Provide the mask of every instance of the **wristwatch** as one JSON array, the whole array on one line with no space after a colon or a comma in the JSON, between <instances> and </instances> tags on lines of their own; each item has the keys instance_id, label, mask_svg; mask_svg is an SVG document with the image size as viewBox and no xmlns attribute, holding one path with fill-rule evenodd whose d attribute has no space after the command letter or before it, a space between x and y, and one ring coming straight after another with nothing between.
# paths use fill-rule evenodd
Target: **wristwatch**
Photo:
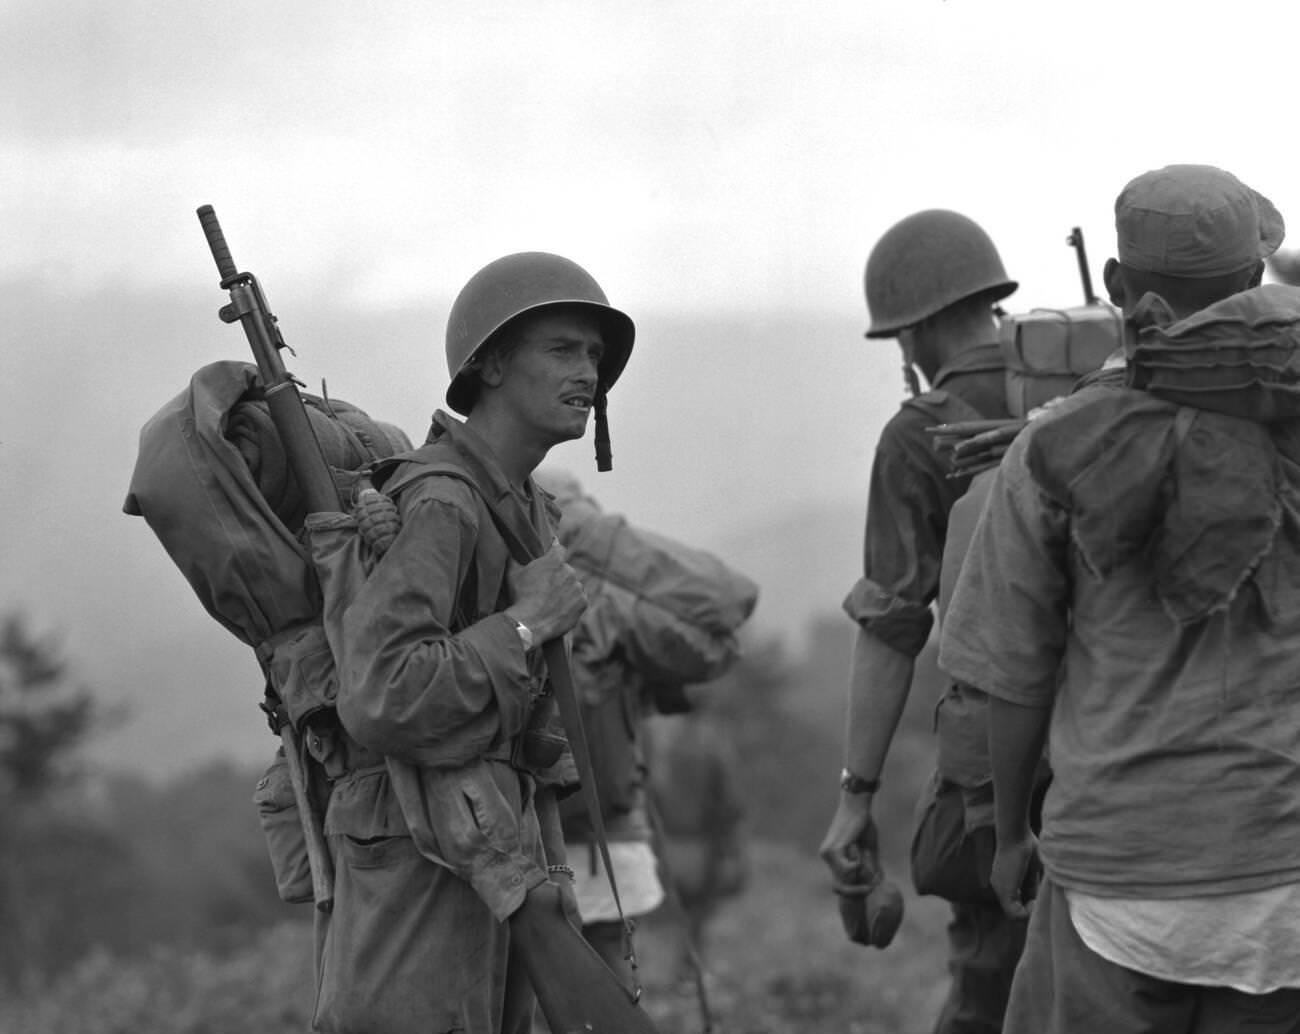
<instances>
[{"instance_id":1,"label":"wristwatch","mask_svg":"<svg viewBox=\"0 0 1300 1034\"><path fill-rule=\"evenodd\" d=\"M856 775L845 766L840 773L840 786L842 790L850 794L874 793L880 789L880 778L867 779Z\"/></svg>"},{"instance_id":2,"label":"wristwatch","mask_svg":"<svg viewBox=\"0 0 1300 1034\"><path fill-rule=\"evenodd\" d=\"M534 647L535 643L533 632L522 622L515 620L515 630L526 652L530 650Z\"/></svg>"}]
</instances>

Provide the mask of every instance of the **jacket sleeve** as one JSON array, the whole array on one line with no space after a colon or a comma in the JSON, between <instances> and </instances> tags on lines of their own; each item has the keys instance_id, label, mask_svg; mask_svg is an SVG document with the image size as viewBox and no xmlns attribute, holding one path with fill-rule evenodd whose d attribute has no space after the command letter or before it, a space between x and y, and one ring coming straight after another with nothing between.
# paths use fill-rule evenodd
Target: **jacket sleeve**
<instances>
[{"instance_id":1,"label":"jacket sleeve","mask_svg":"<svg viewBox=\"0 0 1300 1034\"><path fill-rule=\"evenodd\" d=\"M922 650L934 622L930 606L936 596L949 508L967 485L947 479L942 464L929 443L923 427L931 421L922 414L904 409L886 425L874 458L871 473L864 544L864 573L843 602L844 611L859 625L905 656L914 657Z\"/></svg>"},{"instance_id":2,"label":"jacket sleeve","mask_svg":"<svg viewBox=\"0 0 1300 1034\"><path fill-rule=\"evenodd\" d=\"M338 711L345 728L361 745L407 762L435 767L461 765L504 743L522 729L533 690L524 649L509 618L498 611L455 632L457 604L467 578L471 576L480 529L470 488L448 478L430 478L434 488L415 487L403 502L402 529L344 616Z\"/></svg>"},{"instance_id":3,"label":"jacket sleeve","mask_svg":"<svg viewBox=\"0 0 1300 1034\"><path fill-rule=\"evenodd\" d=\"M1025 458L1033 439L1033 427L1016 438L997 472L956 583L940 637L939 667L956 679L978 687L991 696L1026 706L1051 706L1069 633L1070 572L1069 568L1070 526L1068 513L1047 497L1030 475Z\"/></svg>"}]
</instances>

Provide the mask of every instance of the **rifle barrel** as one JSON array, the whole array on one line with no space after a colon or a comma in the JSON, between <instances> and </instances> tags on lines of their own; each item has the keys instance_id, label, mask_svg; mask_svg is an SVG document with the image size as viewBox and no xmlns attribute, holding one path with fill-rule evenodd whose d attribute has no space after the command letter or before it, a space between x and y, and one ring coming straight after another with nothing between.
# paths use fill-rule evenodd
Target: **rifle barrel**
<instances>
[{"instance_id":1,"label":"rifle barrel","mask_svg":"<svg viewBox=\"0 0 1300 1034\"><path fill-rule=\"evenodd\" d=\"M293 474L303 494L309 512L330 512L340 509L337 487L294 381L285 368L279 352L283 342L274 317L269 311L256 278L247 273L239 273L212 205L202 205L196 211L222 280L220 285L228 290L231 300L230 310L242 325L262 380L270 414Z\"/></svg>"},{"instance_id":2,"label":"rifle barrel","mask_svg":"<svg viewBox=\"0 0 1300 1034\"><path fill-rule=\"evenodd\" d=\"M1067 238L1067 244L1075 248L1086 305L1097 304L1098 298L1094 291L1087 259L1083 233L1080 227L1075 226Z\"/></svg>"}]
</instances>

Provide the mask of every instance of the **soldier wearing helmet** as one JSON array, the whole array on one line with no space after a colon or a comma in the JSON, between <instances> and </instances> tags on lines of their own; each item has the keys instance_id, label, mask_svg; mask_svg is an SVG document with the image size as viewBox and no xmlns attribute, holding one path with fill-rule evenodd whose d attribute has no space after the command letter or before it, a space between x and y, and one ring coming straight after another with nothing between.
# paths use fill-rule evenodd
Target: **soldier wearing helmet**
<instances>
[{"instance_id":1,"label":"soldier wearing helmet","mask_svg":"<svg viewBox=\"0 0 1300 1034\"><path fill-rule=\"evenodd\" d=\"M610 470L609 440L605 412L607 393L621 374L630 353L634 334L633 324L625 314L609 306L605 294L595 280L577 264L556 255L532 252L506 256L481 269L463 288L450 311L446 335L446 359L452 379L445 400L456 413L469 417L479 396L486 361L493 356L503 357L511 352L531 320L541 317L574 318L592 323L601 336L603 346L597 364L597 376L586 404L595 412L598 469Z\"/></svg>"},{"instance_id":2,"label":"soldier wearing helmet","mask_svg":"<svg viewBox=\"0 0 1300 1034\"><path fill-rule=\"evenodd\" d=\"M346 773L334 782L327 823L337 869L334 912L324 925L314 1030L329 1034L382 1030L387 1034L524 1034L531 1030L535 999L511 946L512 918L524 908L577 917L555 792L573 782L573 765L559 723L540 646L574 629L586 607L585 591L554 538L558 515L531 476L552 446L583 436L593 409L599 415L633 348L634 326L583 268L555 254L521 252L490 263L471 278L454 301L447 324L448 406L465 419L436 411L425 445L377 472L376 484L396 501L402 522L396 539L355 595L341 621L339 662L347 671L336 706L347 738ZM526 565L515 563L506 535L554 544L548 552Z\"/></svg>"},{"instance_id":3,"label":"soldier wearing helmet","mask_svg":"<svg viewBox=\"0 0 1300 1034\"><path fill-rule=\"evenodd\" d=\"M868 256L864 287L871 322L866 337L897 339L911 396L883 429L871 469L862 575L844 601L844 610L859 625L850 678L847 733L838 806L820 850L845 903L863 901L867 922L844 922L850 936L883 947L893 935L861 934L877 928L860 888L882 880L871 805L896 728L909 695L915 660L931 631L950 508L967 489L970 478L950 478L947 463L933 448L926 427L974 419L1008 419L1004 367L999 348L996 303L1016 290L988 233L970 218L950 210L930 209L903 218L882 236ZM937 1034L999 1031L1011 978L1023 941L1024 922L1006 919L990 894L987 900L955 900L949 929L951 989L935 1028ZM991 791L978 800L955 785L939 799L957 830L992 825ZM988 885L988 872L972 872L971 883ZM917 369L930 389L921 393Z\"/></svg>"}]
</instances>

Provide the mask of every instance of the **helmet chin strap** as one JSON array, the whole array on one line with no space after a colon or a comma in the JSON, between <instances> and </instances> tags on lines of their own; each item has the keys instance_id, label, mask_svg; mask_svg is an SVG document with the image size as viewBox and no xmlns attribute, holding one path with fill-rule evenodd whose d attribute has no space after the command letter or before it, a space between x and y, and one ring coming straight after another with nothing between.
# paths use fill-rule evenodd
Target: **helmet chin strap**
<instances>
[{"instance_id":1,"label":"helmet chin strap","mask_svg":"<svg viewBox=\"0 0 1300 1034\"><path fill-rule=\"evenodd\" d=\"M607 413L607 397L604 388L599 386L593 402L595 413L595 435L594 433L597 470L603 472L612 470L612 453L611 449Z\"/></svg>"},{"instance_id":2,"label":"helmet chin strap","mask_svg":"<svg viewBox=\"0 0 1300 1034\"><path fill-rule=\"evenodd\" d=\"M922 394L921 386L919 380L915 367L910 362L904 361L902 368L905 389L910 397L916 397Z\"/></svg>"}]
</instances>

